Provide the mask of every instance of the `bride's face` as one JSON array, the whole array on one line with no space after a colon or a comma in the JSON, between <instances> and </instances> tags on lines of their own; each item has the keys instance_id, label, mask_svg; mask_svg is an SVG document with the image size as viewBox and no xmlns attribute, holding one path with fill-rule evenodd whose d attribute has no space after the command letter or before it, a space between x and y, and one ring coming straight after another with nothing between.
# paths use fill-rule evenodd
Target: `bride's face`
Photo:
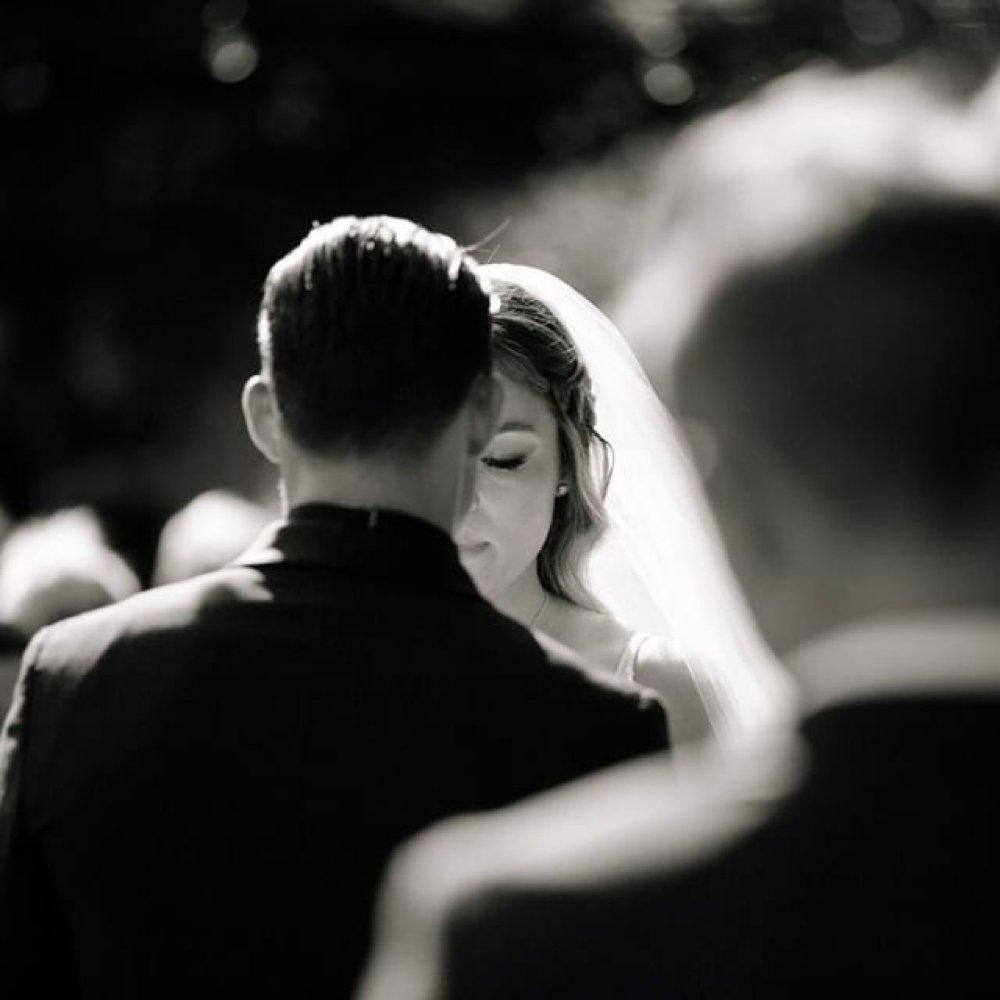
<instances>
[{"instance_id":1,"label":"bride's face","mask_svg":"<svg viewBox=\"0 0 1000 1000\"><path fill-rule=\"evenodd\" d=\"M557 423L545 399L520 383L501 373L504 397L496 432L480 460L474 502L456 534L462 563L486 597L496 597L528 571L533 572L535 561L549 531L560 470Z\"/></svg>"}]
</instances>

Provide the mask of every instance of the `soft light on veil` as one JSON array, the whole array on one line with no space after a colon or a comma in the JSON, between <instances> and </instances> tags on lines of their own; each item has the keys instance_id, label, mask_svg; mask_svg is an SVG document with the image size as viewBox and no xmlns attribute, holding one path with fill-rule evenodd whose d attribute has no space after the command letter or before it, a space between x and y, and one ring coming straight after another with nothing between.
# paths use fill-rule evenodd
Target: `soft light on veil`
<instances>
[{"instance_id":1,"label":"soft light on veil","mask_svg":"<svg viewBox=\"0 0 1000 1000\"><path fill-rule=\"evenodd\" d=\"M738 735L773 722L787 710L791 688L758 633L728 565L694 470L676 428L623 336L600 310L564 282L547 272L521 265L491 264L482 268L489 277L516 284L548 306L570 334L592 379L598 431L613 448L614 463L606 502L609 528L586 568L592 592L626 628L666 636L682 656L699 666L714 689L724 718L720 720L722 737Z\"/></svg>"}]
</instances>

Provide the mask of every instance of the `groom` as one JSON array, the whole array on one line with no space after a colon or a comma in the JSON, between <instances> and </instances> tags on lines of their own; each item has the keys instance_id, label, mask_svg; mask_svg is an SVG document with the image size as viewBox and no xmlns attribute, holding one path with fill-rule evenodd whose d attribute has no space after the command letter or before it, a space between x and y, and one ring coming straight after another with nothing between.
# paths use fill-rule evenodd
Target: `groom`
<instances>
[{"instance_id":1,"label":"groom","mask_svg":"<svg viewBox=\"0 0 1000 1000\"><path fill-rule=\"evenodd\" d=\"M530 634L485 603L461 567L449 533L469 501L478 456L491 434L499 403L490 368L490 292L471 259L449 239L400 219L344 217L317 228L270 270L258 319L262 372L247 383L243 401L249 435L280 472L286 513L237 564L41 631L27 651L0 750L0 966L7 991L69 996L346 995L365 951L373 889L386 856L401 840L446 813L495 807L596 768L665 744L663 712L646 699L603 684L563 658L550 659Z\"/></svg>"}]
</instances>

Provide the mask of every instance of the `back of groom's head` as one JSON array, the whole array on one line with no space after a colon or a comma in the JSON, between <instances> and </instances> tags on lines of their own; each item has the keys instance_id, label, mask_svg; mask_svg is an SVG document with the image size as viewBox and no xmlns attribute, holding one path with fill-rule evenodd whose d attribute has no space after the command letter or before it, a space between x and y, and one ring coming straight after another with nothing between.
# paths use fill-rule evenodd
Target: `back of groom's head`
<instances>
[{"instance_id":1,"label":"back of groom's head","mask_svg":"<svg viewBox=\"0 0 1000 1000\"><path fill-rule=\"evenodd\" d=\"M387 450L417 449L431 440L465 400L476 377L490 371L490 312L488 287L470 256L445 235L432 233L407 220L385 216L362 217L344 216L312 229L300 244L272 267L266 279L257 325L263 376L271 386L286 431L303 449L320 454L363 454Z\"/></svg>"}]
</instances>

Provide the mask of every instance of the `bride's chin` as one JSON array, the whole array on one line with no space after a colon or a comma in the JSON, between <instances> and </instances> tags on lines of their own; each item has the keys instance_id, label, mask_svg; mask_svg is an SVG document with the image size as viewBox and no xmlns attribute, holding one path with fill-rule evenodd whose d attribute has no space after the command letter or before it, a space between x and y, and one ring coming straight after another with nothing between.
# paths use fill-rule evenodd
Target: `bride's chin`
<instances>
[{"instance_id":1,"label":"bride's chin","mask_svg":"<svg viewBox=\"0 0 1000 1000\"><path fill-rule=\"evenodd\" d=\"M467 558L464 554L460 556L460 563L464 569L472 579L480 593L484 596L489 597L490 586L489 574L484 572L484 567L481 562L474 559Z\"/></svg>"}]
</instances>

